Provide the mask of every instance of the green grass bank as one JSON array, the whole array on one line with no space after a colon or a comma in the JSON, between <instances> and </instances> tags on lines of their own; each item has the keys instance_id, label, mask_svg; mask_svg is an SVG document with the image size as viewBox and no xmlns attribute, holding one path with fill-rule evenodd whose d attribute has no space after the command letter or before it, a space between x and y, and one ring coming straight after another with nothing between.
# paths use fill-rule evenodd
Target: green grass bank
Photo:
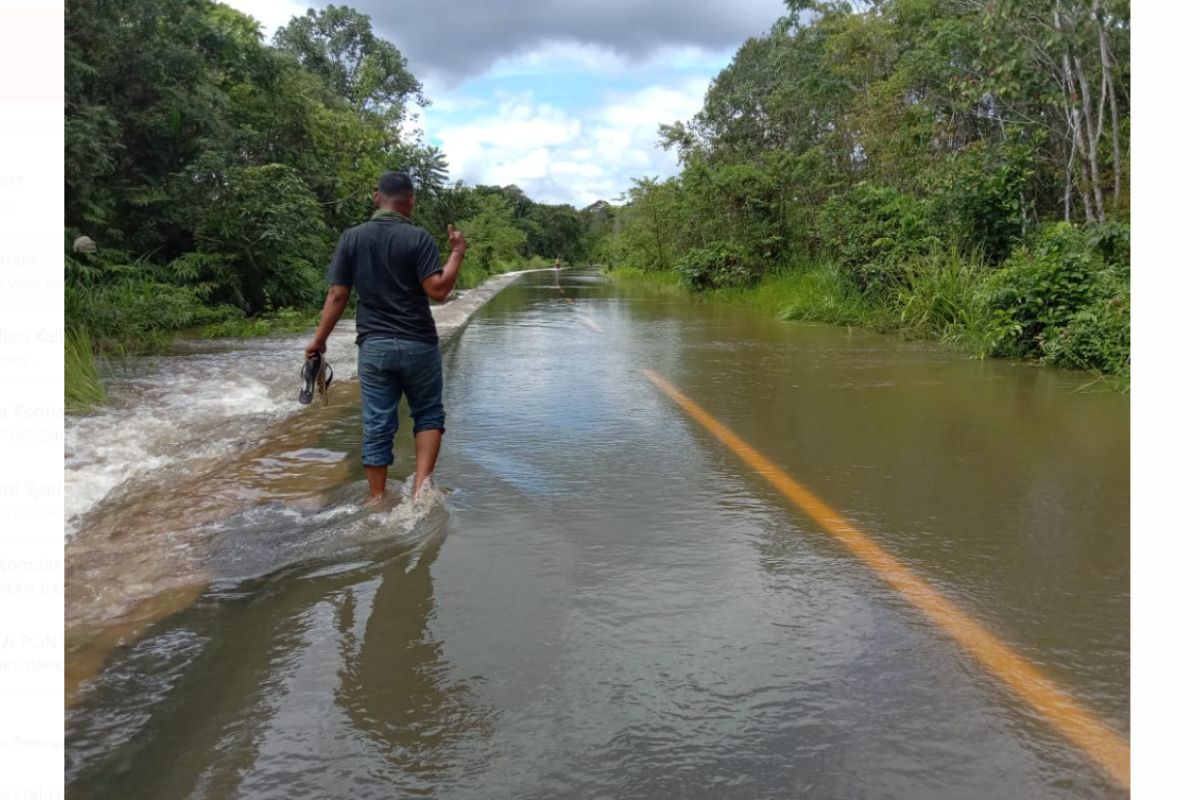
<instances>
[{"instance_id":1,"label":"green grass bank","mask_svg":"<svg viewBox=\"0 0 1200 800\"><path fill-rule=\"evenodd\" d=\"M1091 372L1116 389L1128 390L1130 371L1130 288L1127 225L1096 233L1063 223L1047 228L996 268L988 266L980 259L947 247L889 266L887 280L877 280L864 287L844 264L832 258L778 264L766 270L760 280L696 289L686 261L674 269L648 271L624 266L609 272L616 280L682 291L700 302L735 303L779 319L853 326L906 337L937 340L980 357L1018 358L1058 367Z\"/></svg>"},{"instance_id":2,"label":"green grass bank","mask_svg":"<svg viewBox=\"0 0 1200 800\"><path fill-rule=\"evenodd\" d=\"M207 339L259 337L315 331L319 319L321 306L285 307L250 316L231 304L210 305L203 291L136 274L132 269L116 278L85 284L67 284L65 301L68 329L65 336L64 373L65 409L70 413L86 413L108 401L98 370L100 362L168 352L178 337ZM500 273L553 266L553 260L536 257L502 264L499 273L487 272L474 261L464 265L456 288L471 289ZM345 315L353 315L356 298L353 294Z\"/></svg>"}]
</instances>

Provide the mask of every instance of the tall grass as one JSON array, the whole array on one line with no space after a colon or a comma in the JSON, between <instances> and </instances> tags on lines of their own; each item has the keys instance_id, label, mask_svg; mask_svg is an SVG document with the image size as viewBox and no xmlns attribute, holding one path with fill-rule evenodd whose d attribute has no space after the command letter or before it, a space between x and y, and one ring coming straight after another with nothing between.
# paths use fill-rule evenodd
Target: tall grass
<instances>
[{"instance_id":1,"label":"tall grass","mask_svg":"<svg viewBox=\"0 0 1200 800\"><path fill-rule=\"evenodd\" d=\"M605 274L617 284L635 285L641 288L650 288L660 291L684 291L678 274L673 271L649 271L634 267L622 266L608 269Z\"/></svg>"},{"instance_id":2,"label":"tall grass","mask_svg":"<svg viewBox=\"0 0 1200 800\"><path fill-rule=\"evenodd\" d=\"M216 311L206 308L194 290L141 278L123 280L115 284L96 286L67 285L64 295L65 317L74 325L86 328L97 351L108 354L127 355L161 352L168 348L176 332L197 323L211 321Z\"/></svg>"},{"instance_id":3,"label":"tall grass","mask_svg":"<svg viewBox=\"0 0 1200 800\"><path fill-rule=\"evenodd\" d=\"M507 271L515 271L552 268L555 263L553 259L547 258L538 255L534 255L524 261L515 261L506 265Z\"/></svg>"},{"instance_id":4,"label":"tall grass","mask_svg":"<svg viewBox=\"0 0 1200 800\"><path fill-rule=\"evenodd\" d=\"M315 331L319 322L320 312L316 310L306 311L288 308L271 312L255 317L241 317L214 322L203 327L200 332L201 338L245 338L287 333L301 333L307 331Z\"/></svg>"},{"instance_id":5,"label":"tall grass","mask_svg":"<svg viewBox=\"0 0 1200 800\"><path fill-rule=\"evenodd\" d=\"M905 263L901 286L869 294L864 293L834 260L780 264L755 284L696 293L697 300L744 305L758 312L784 320L814 322L871 329L967 345L983 356L987 337L986 270L974 257L949 250ZM615 269L611 274L616 278L643 284L665 282L679 284L673 273L648 273L632 269Z\"/></svg>"},{"instance_id":6,"label":"tall grass","mask_svg":"<svg viewBox=\"0 0 1200 800\"><path fill-rule=\"evenodd\" d=\"M468 289L473 288L486 281L491 277L491 273L475 259L464 260L461 266L456 284L456 288L461 289Z\"/></svg>"},{"instance_id":7,"label":"tall grass","mask_svg":"<svg viewBox=\"0 0 1200 800\"><path fill-rule=\"evenodd\" d=\"M106 402L106 393L99 379L91 339L85 328L74 327L66 331L65 340L64 369L64 396L66 411L74 413L83 413Z\"/></svg>"},{"instance_id":8,"label":"tall grass","mask_svg":"<svg viewBox=\"0 0 1200 800\"><path fill-rule=\"evenodd\" d=\"M975 348L981 357L986 354L988 315L985 286L988 273L980 258L952 249L915 258L903 266L904 284L891 295L890 311L895 317L899 330L907 334L925 338L939 338L948 342L965 344Z\"/></svg>"},{"instance_id":9,"label":"tall grass","mask_svg":"<svg viewBox=\"0 0 1200 800\"><path fill-rule=\"evenodd\" d=\"M884 311L871 303L832 262L805 263L781 267L770 272L759 282L750 286L722 289L710 292L705 295L716 302L729 302L748 306L760 312L780 319L877 328L887 327Z\"/></svg>"},{"instance_id":10,"label":"tall grass","mask_svg":"<svg viewBox=\"0 0 1200 800\"><path fill-rule=\"evenodd\" d=\"M835 264L826 262L794 272L768 276L766 292L774 285L782 294L782 310L776 315L785 320L822 322L831 324L882 329L889 327L886 316L879 307L871 302Z\"/></svg>"}]
</instances>

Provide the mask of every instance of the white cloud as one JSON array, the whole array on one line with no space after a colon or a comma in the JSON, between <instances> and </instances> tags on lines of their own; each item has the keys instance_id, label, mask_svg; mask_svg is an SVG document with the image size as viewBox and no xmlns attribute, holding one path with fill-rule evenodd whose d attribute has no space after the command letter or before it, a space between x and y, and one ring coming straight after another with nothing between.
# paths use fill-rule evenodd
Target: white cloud
<instances>
[{"instance_id":1,"label":"white cloud","mask_svg":"<svg viewBox=\"0 0 1200 800\"><path fill-rule=\"evenodd\" d=\"M534 104L529 94L516 98L501 98L496 112L487 116L481 116L463 124L440 131L439 136L447 145L468 143L526 150L542 146L563 144L578 135L580 121L567 116L562 110L547 104Z\"/></svg>"},{"instance_id":2,"label":"white cloud","mask_svg":"<svg viewBox=\"0 0 1200 800\"><path fill-rule=\"evenodd\" d=\"M583 178L594 179L603 177L605 173L603 168L599 165L590 161L572 160L568 161L558 160L550 164L550 174L555 177L578 176Z\"/></svg>"},{"instance_id":3,"label":"white cloud","mask_svg":"<svg viewBox=\"0 0 1200 800\"><path fill-rule=\"evenodd\" d=\"M699 110L709 83L706 78L696 78L677 88L650 86L627 95L617 95L603 111L603 119L607 122L627 128L657 127L660 123L690 118Z\"/></svg>"},{"instance_id":4,"label":"white cloud","mask_svg":"<svg viewBox=\"0 0 1200 800\"><path fill-rule=\"evenodd\" d=\"M277 29L284 26L295 16L303 16L312 4L303 0L222 0L230 6L254 17L262 24L264 37L267 42L271 41Z\"/></svg>"},{"instance_id":5,"label":"white cloud","mask_svg":"<svg viewBox=\"0 0 1200 800\"><path fill-rule=\"evenodd\" d=\"M513 184L519 185L542 179L549 174L550 160L550 148L542 147L531 151L521 156L497 163L494 167L493 173L497 178L496 183L504 185Z\"/></svg>"},{"instance_id":6,"label":"white cloud","mask_svg":"<svg viewBox=\"0 0 1200 800\"><path fill-rule=\"evenodd\" d=\"M689 3L687 20L663 6L654 8L663 25L651 24L644 13L587 10L561 0L538 0L542 5L520 9L522 24L515 24L515 11L487 4L484 13L465 15L471 35L483 36L491 43L508 42L480 55L480 64L492 64L473 89L458 83L464 73L451 63L446 71L415 69L434 105L426 110L413 106L404 131L440 146L447 155L451 177L472 184L517 184L535 200L584 206L598 199L615 200L636 177L676 175L676 155L657 148L659 124L689 119L700 109L710 76L729 60L724 49L776 16L779 0L753 0L761 6L751 18L721 2ZM392 1L368 0L354 5L372 15L377 33L393 36L407 56L418 55L422 48L445 49L424 41L408 16L405 25L386 25L398 12ZM263 20L268 39L277 27L307 7L305 0L230 0L231 4ZM600 88L605 84L627 87L622 91Z\"/></svg>"},{"instance_id":7,"label":"white cloud","mask_svg":"<svg viewBox=\"0 0 1200 800\"><path fill-rule=\"evenodd\" d=\"M415 0L355 0L354 7L371 16L375 32L394 42L409 59L415 74L429 86L452 86L496 68L511 69L562 63L562 58L595 71L621 70L631 62L642 65L666 49L711 53L733 49L747 37L765 32L787 10L782 0L655 0L611 0L601 3L572 0L524 0L518 3L501 3L494 0L460 0L451 7L432 10ZM679 57L680 63L692 61L685 51Z\"/></svg>"},{"instance_id":8,"label":"white cloud","mask_svg":"<svg viewBox=\"0 0 1200 800\"><path fill-rule=\"evenodd\" d=\"M451 176L469 184L518 185L532 198L541 202L564 202L580 207L599 199L613 200L629 186L631 179L647 175L665 177L678 173L675 155L658 148L658 124L690 119L701 107L708 82L707 78L689 78L677 87L655 85L624 93L607 92L598 106L569 113L554 104L533 102L532 93L501 97L493 113L426 131L428 139L439 142L449 161Z\"/></svg>"},{"instance_id":9,"label":"white cloud","mask_svg":"<svg viewBox=\"0 0 1200 800\"><path fill-rule=\"evenodd\" d=\"M467 111L480 110L488 107L488 102L484 99L467 95L456 96L443 94L439 94L436 106L439 113L452 114Z\"/></svg>"},{"instance_id":10,"label":"white cloud","mask_svg":"<svg viewBox=\"0 0 1200 800\"><path fill-rule=\"evenodd\" d=\"M513 54L502 59L488 71L491 76L506 77L543 73L549 71L578 70L594 73L616 73L628 68L629 58L620 56L613 48L574 41L550 41L524 52Z\"/></svg>"}]
</instances>

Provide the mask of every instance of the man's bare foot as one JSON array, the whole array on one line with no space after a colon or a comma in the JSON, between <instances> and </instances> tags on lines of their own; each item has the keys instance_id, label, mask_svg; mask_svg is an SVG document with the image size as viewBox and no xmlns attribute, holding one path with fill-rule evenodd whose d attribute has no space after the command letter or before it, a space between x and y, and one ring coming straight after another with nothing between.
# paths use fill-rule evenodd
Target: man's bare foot
<instances>
[{"instance_id":1,"label":"man's bare foot","mask_svg":"<svg viewBox=\"0 0 1200 800\"><path fill-rule=\"evenodd\" d=\"M385 504L387 497L387 493L385 492L375 494L368 494L364 501L364 507L369 509L381 507Z\"/></svg>"}]
</instances>

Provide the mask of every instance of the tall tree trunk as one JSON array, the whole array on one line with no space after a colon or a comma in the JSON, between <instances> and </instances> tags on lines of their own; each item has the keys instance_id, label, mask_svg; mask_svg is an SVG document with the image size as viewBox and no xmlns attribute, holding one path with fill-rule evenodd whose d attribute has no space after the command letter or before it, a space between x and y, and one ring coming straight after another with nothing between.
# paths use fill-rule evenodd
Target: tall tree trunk
<instances>
[{"instance_id":1,"label":"tall tree trunk","mask_svg":"<svg viewBox=\"0 0 1200 800\"><path fill-rule=\"evenodd\" d=\"M1100 134L1099 129L1099 121L1093 111L1089 83L1081 61L1077 55L1073 57L1080 89L1087 136L1088 165L1090 169L1090 182L1098 218L1102 223L1105 219L1103 194L1098 161L1098 155Z\"/></svg>"},{"instance_id":2,"label":"tall tree trunk","mask_svg":"<svg viewBox=\"0 0 1200 800\"><path fill-rule=\"evenodd\" d=\"M1061 66L1063 74L1063 85L1069 119L1069 127L1073 136L1072 152L1086 150L1083 140L1081 115L1078 105L1076 85L1068 47L1064 45L1061 57ZM1080 170L1082 179L1080 193L1084 203L1085 219L1089 223L1096 220L1086 174L1084 170ZM1060 34L1064 33L1060 5L1057 1L1053 13L1054 29Z\"/></svg>"},{"instance_id":3,"label":"tall tree trunk","mask_svg":"<svg viewBox=\"0 0 1200 800\"><path fill-rule=\"evenodd\" d=\"M656 202L653 197L648 195L651 202L650 204L653 218L653 222L658 255L658 260L659 270L665 269L665 258L663 252L662 238Z\"/></svg>"},{"instance_id":4,"label":"tall tree trunk","mask_svg":"<svg viewBox=\"0 0 1200 800\"><path fill-rule=\"evenodd\" d=\"M1073 179L1075 152L1076 152L1075 139L1076 138L1072 137L1065 170L1063 201L1064 207L1064 221L1071 222L1071 196ZM1072 126L1068 116L1068 127Z\"/></svg>"},{"instance_id":5,"label":"tall tree trunk","mask_svg":"<svg viewBox=\"0 0 1200 800\"><path fill-rule=\"evenodd\" d=\"M1081 114L1075 99L1075 91L1073 79L1068 71L1068 76L1070 85L1068 97L1068 111L1072 136L1072 153L1085 150L1085 144L1083 140ZM1092 198L1088 185L1089 181L1085 170L1081 166L1079 170L1080 178L1080 194L1084 203L1085 219L1089 223L1095 221ZM1070 70L1067 58L1064 54L1063 59L1065 69Z\"/></svg>"},{"instance_id":6,"label":"tall tree trunk","mask_svg":"<svg viewBox=\"0 0 1200 800\"><path fill-rule=\"evenodd\" d=\"M1109 89L1108 97L1111 116L1111 125L1112 155L1114 175L1114 202L1120 204L1122 172L1120 116L1118 106L1117 88L1113 76L1111 52L1108 45L1105 23L1100 14L1099 0L1093 0L1092 13L1097 25L1103 77ZM1098 112L1103 115L1103 106Z\"/></svg>"},{"instance_id":7,"label":"tall tree trunk","mask_svg":"<svg viewBox=\"0 0 1200 800\"><path fill-rule=\"evenodd\" d=\"M1089 191L1087 173L1082 163L1077 163L1078 181L1078 190L1083 203L1084 208L1085 222L1092 223L1096 221L1096 215L1093 204L1092 196ZM1075 134L1075 148L1082 149L1083 145L1082 139L1082 135L1077 127Z\"/></svg>"}]
</instances>

